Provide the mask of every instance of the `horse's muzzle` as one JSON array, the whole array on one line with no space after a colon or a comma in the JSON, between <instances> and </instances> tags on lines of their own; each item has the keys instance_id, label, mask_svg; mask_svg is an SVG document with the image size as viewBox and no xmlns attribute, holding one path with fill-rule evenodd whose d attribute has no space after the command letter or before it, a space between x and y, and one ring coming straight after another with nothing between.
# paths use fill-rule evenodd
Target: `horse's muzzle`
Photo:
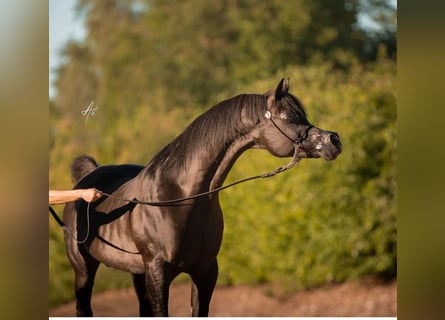
<instances>
[{"instance_id":1,"label":"horse's muzzle","mask_svg":"<svg viewBox=\"0 0 445 320\"><path fill-rule=\"evenodd\" d=\"M336 159L338 155L342 152L342 146L339 135L335 132L330 131L326 131L318 128L313 128L309 133L308 139L307 139L302 143L302 147L299 155L303 158L317 158L321 157L326 160L330 161Z\"/></svg>"},{"instance_id":2,"label":"horse's muzzle","mask_svg":"<svg viewBox=\"0 0 445 320\"><path fill-rule=\"evenodd\" d=\"M342 146L339 135L335 132L330 132L328 131L324 140L326 141L324 150L322 149L321 155L324 159L329 161L332 160L336 159L338 155L342 152Z\"/></svg>"}]
</instances>

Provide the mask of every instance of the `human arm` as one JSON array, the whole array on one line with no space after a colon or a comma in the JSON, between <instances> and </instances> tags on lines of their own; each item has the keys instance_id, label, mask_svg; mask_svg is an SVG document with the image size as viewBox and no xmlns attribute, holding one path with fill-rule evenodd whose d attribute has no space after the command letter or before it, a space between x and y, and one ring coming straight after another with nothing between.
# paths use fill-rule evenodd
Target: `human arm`
<instances>
[{"instance_id":1,"label":"human arm","mask_svg":"<svg viewBox=\"0 0 445 320\"><path fill-rule=\"evenodd\" d=\"M49 190L49 204L61 204L82 199L88 202L92 202L98 200L102 196L102 192L94 188L88 188L90 189L85 189L63 190Z\"/></svg>"}]
</instances>

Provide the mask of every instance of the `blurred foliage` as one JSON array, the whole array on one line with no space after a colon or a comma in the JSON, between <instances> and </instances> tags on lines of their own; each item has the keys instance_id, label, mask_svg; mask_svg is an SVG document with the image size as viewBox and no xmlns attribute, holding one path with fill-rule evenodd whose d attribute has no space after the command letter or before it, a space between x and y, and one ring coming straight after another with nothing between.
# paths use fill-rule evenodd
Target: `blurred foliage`
<instances>
[{"instance_id":1,"label":"blurred foliage","mask_svg":"<svg viewBox=\"0 0 445 320\"><path fill-rule=\"evenodd\" d=\"M57 95L50 103L50 155L49 172L50 188L71 188L69 169L72 159L79 154L91 154L102 164L129 163L145 164L167 143L180 133L191 120L217 102L239 93L250 92L262 93L273 87L284 76L291 76L291 91L306 105L310 121L320 128L339 132L344 148L343 154L335 161L304 160L292 170L268 180L242 184L220 193L225 217L224 241L219 257L220 267L219 284L279 282L293 290L374 274L393 276L396 272L396 131L397 119L395 22L393 9L381 1L337 1L305 0L283 1L227 0L214 2L211 6L205 0L135 1L125 0L96 1L78 0L78 13L85 18L88 34L84 41L67 43L63 52L65 63L59 67L56 83ZM62 230L50 219L50 306L73 298L73 275L64 251ZM227 182L275 169L287 160L273 158L267 152L255 150L243 154L230 173ZM121 272L100 267L95 290L131 285L131 277ZM379 32L368 32L357 25L357 16L368 10L385 27ZM87 120L81 113L93 101L98 110Z\"/></svg>"}]
</instances>

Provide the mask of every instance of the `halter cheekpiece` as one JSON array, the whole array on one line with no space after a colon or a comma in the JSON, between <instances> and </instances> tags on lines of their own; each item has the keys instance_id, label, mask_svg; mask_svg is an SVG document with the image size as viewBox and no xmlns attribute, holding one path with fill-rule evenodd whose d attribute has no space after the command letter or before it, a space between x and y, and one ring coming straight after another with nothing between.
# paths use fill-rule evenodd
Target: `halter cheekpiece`
<instances>
[{"instance_id":1,"label":"halter cheekpiece","mask_svg":"<svg viewBox=\"0 0 445 320\"><path fill-rule=\"evenodd\" d=\"M309 130L314 127L313 125L309 125L305 130L303 136L298 139L295 139L295 140L290 137L279 127L273 119L272 116L271 112L268 110L267 110L264 115L266 119L270 120L277 130L289 140L296 146L301 147L303 141L307 139Z\"/></svg>"}]
</instances>

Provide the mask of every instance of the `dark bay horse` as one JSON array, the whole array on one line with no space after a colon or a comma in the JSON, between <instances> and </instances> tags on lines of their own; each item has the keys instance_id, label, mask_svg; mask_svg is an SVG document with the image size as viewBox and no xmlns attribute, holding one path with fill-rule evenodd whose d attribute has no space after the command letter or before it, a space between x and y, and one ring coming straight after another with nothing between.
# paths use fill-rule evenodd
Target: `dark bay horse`
<instances>
[{"instance_id":1,"label":"dark bay horse","mask_svg":"<svg viewBox=\"0 0 445 320\"><path fill-rule=\"evenodd\" d=\"M299 100L288 92L289 85L287 78L281 80L276 88L265 94L242 94L221 102L197 118L173 141L162 149L145 167L134 165L98 166L91 157L79 157L73 165L72 170L77 182L75 188L95 187L111 195L89 204L81 200L65 205L64 220L70 232L65 232L65 240L68 257L75 272L75 291L78 316L93 316L90 301L96 272L100 263L132 273L141 316L168 316L169 284L179 273L188 273L192 280L192 316L207 316L218 273L217 255L221 245L223 230L223 217L217 192L171 205L152 206L124 200L161 201L188 197L220 187L237 158L248 148L266 149L276 157L319 158L333 160L342 152L342 146L337 133L320 129L310 124Z\"/></svg>"}]
</instances>

